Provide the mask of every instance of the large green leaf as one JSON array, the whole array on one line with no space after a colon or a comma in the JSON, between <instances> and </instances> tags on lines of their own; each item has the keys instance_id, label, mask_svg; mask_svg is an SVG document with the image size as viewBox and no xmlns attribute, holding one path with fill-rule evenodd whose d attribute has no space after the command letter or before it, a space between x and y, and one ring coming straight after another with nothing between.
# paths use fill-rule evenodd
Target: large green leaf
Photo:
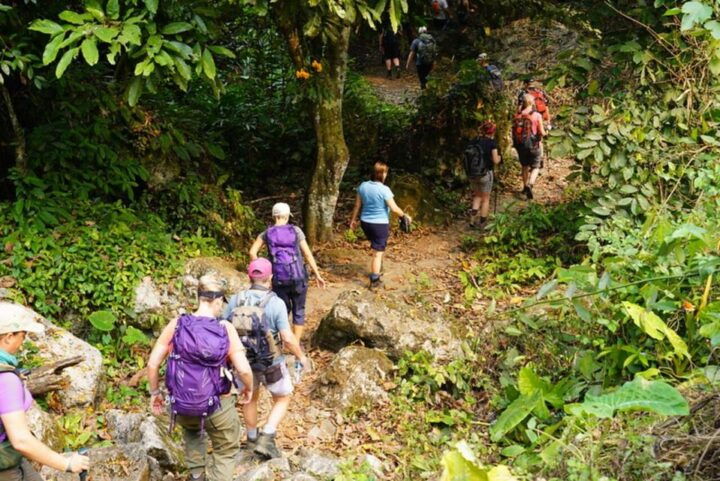
<instances>
[{"instance_id":1,"label":"large green leaf","mask_svg":"<svg viewBox=\"0 0 720 481\"><path fill-rule=\"evenodd\" d=\"M135 77L132 81L129 86L127 96L129 105L132 107L136 105L142 92L143 84L143 80L139 77Z\"/></svg>"},{"instance_id":2,"label":"large green leaf","mask_svg":"<svg viewBox=\"0 0 720 481\"><path fill-rule=\"evenodd\" d=\"M202 66L204 74L210 79L214 79L216 75L216 68L212 54L209 49L204 49L202 56Z\"/></svg>"},{"instance_id":3,"label":"large green leaf","mask_svg":"<svg viewBox=\"0 0 720 481\"><path fill-rule=\"evenodd\" d=\"M55 61L59 50L60 45L64 39L64 34L61 34L54 37L45 47L42 60L44 65L47 65Z\"/></svg>"},{"instance_id":4,"label":"large green leaf","mask_svg":"<svg viewBox=\"0 0 720 481\"><path fill-rule=\"evenodd\" d=\"M55 70L56 78L61 78L67 68L72 61L77 55L79 51L79 47L75 47L65 52L58 63Z\"/></svg>"},{"instance_id":5,"label":"large green leaf","mask_svg":"<svg viewBox=\"0 0 720 481\"><path fill-rule=\"evenodd\" d=\"M602 418L611 418L616 411L647 411L670 416L689 415L689 407L687 402L681 394L673 387L662 381L651 381L638 377L634 380L626 383L616 391L599 396L587 395L584 403L567 406L568 411L575 415L586 413Z\"/></svg>"},{"instance_id":6,"label":"large green leaf","mask_svg":"<svg viewBox=\"0 0 720 481\"><path fill-rule=\"evenodd\" d=\"M118 28L114 27L101 27L94 30L94 33L97 38L106 43L110 43L119 33Z\"/></svg>"},{"instance_id":7,"label":"large green leaf","mask_svg":"<svg viewBox=\"0 0 720 481\"><path fill-rule=\"evenodd\" d=\"M691 29L696 25L704 22L710 19L713 13L712 7L702 2L693 0L685 3L682 7L683 18L681 24L681 30L684 31Z\"/></svg>"},{"instance_id":8,"label":"large green leaf","mask_svg":"<svg viewBox=\"0 0 720 481\"><path fill-rule=\"evenodd\" d=\"M120 13L119 0L108 0L106 7L106 11L108 16L113 19L117 19L118 18Z\"/></svg>"},{"instance_id":9,"label":"large green leaf","mask_svg":"<svg viewBox=\"0 0 720 481\"><path fill-rule=\"evenodd\" d=\"M30 30L36 31L47 34L52 35L58 35L64 31L63 27L56 23L50 20L43 19L34 21L29 27Z\"/></svg>"},{"instance_id":10,"label":"large green leaf","mask_svg":"<svg viewBox=\"0 0 720 481\"><path fill-rule=\"evenodd\" d=\"M97 329L101 331L108 332L114 329L116 320L116 316L110 311L104 310L100 310L92 313L89 317L89 322Z\"/></svg>"},{"instance_id":11,"label":"large green leaf","mask_svg":"<svg viewBox=\"0 0 720 481\"><path fill-rule=\"evenodd\" d=\"M680 336L654 313L645 309L639 305L628 302L623 302L623 306L635 324L643 330L650 337L657 340L667 339L672 346L676 355L683 356L691 358L686 344Z\"/></svg>"},{"instance_id":12,"label":"large green leaf","mask_svg":"<svg viewBox=\"0 0 720 481\"><path fill-rule=\"evenodd\" d=\"M455 449L445 452L442 459L443 473L440 481L518 481L506 466L500 465L489 468L482 467L473 452L466 442L462 441L457 444Z\"/></svg>"},{"instance_id":13,"label":"large green leaf","mask_svg":"<svg viewBox=\"0 0 720 481\"><path fill-rule=\"evenodd\" d=\"M539 404L543 402L542 394L538 389L529 394L523 395L518 398L510 404L497 420L490 428L491 441L498 442L504 435L513 429L527 417Z\"/></svg>"},{"instance_id":14,"label":"large green leaf","mask_svg":"<svg viewBox=\"0 0 720 481\"><path fill-rule=\"evenodd\" d=\"M77 25L81 25L92 18L92 16L88 14L78 14L77 12L66 10L59 14L59 18L69 23Z\"/></svg>"},{"instance_id":15,"label":"large green leaf","mask_svg":"<svg viewBox=\"0 0 720 481\"><path fill-rule=\"evenodd\" d=\"M167 35L171 35L180 33L188 31L194 29L193 25L187 22L174 22L167 25L162 28L162 33Z\"/></svg>"},{"instance_id":16,"label":"large green leaf","mask_svg":"<svg viewBox=\"0 0 720 481\"><path fill-rule=\"evenodd\" d=\"M158 5L158 0L145 0L145 5L148 11L149 11L153 14L157 13Z\"/></svg>"},{"instance_id":17,"label":"large green leaf","mask_svg":"<svg viewBox=\"0 0 720 481\"><path fill-rule=\"evenodd\" d=\"M99 56L95 37L88 37L82 42L81 47L82 54L87 64L93 66L98 62Z\"/></svg>"}]
</instances>

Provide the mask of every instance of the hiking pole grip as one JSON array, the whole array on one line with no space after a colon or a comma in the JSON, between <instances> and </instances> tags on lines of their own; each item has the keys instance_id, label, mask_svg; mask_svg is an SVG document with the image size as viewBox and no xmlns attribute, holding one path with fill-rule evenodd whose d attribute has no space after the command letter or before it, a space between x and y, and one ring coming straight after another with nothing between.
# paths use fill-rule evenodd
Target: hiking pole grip
<instances>
[{"instance_id":1,"label":"hiking pole grip","mask_svg":"<svg viewBox=\"0 0 720 481\"><path fill-rule=\"evenodd\" d=\"M82 481L87 481L88 474L88 470L84 470L79 473L79 480ZM81 448L78 450L78 454L85 456L87 456L89 451L88 448Z\"/></svg>"}]
</instances>

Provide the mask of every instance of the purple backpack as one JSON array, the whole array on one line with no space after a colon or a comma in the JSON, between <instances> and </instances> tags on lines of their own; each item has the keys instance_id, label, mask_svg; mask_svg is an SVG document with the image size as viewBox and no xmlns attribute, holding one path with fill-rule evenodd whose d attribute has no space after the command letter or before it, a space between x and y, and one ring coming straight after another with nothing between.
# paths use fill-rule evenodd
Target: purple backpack
<instances>
[{"instance_id":1,"label":"purple backpack","mask_svg":"<svg viewBox=\"0 0 720 481\"><path fill-rule=\"evenodd\" d=\"M269 228L266 233L266 239L272 264L273 280L273 284L278 285L292 285L306 280L307 276L294 225L286 224L287 225L274 226Z\"/></svg>"},{"instance_id":2,"label":"purple backpack","mask_svg":"<svg viewBox=\"0 0 720 481\"><path fill-rule=\"evenodd\" d=\"M215 318L194 316L190 314L184 314L179 318L172 340L172 351L169 356L166 377L166 384L169 394L171 413L170 430L174 428L174 423L176 415L201 417L201 432L204 432L204 420L220 407L220 395L230 392L231 380L224 375L229 349L229 339L226 327Z\"/></svg>"}]
</instances>

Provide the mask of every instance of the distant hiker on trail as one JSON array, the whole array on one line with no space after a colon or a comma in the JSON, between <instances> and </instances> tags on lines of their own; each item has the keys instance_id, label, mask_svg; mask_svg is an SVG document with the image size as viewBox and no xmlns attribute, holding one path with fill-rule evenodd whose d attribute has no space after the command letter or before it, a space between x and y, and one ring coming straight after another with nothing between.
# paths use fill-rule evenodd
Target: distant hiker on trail
<instances>
[{"instance_id":1,"label":"distant hiker on trail","mask_svg":"<svg viewBox=\"0 0 720 481\"><path fill-rule=\"evenodd\" d=\"M551 130L551 119L548 107L550 101L545 91L537 86L535 80L531 77L524 81L523 87L518 94L517 104L519 113L523 109L524 97L529 94L533 96L535 108L536 111L542 115L543 120L546 130Z\"/></svg>"},{"instance_id":2,"label":"distant hiker on trail","mask_svg":"<svg viewBox=\"0 0 720 481\"><path fill-rule=\"evenodd\" d=\"M280 345L293 354L304 370L309 370L309 361L289 326L287 309L281 299L271 290L273 283L272 265L268 259L258 258L250 262L248 269L251 285L249 289L236 294L230 299L222 317L231 320L244 345L253 374L253 395L249 403L243 405L243 410L247 434L246 448L266 458L276 458L282 455L275 442L276 430L288 411L293 385ZM273 400L272 408L263 427L262 432L258 432L258 402L260 385L264 385L271 395ZM249 385L243 380L243 385Z\"/></svg>"},{"instance_id":3,"label":"distant hiker on trail","mask_svg":"<svg viewBox=\"0 0 720 481\"><path fill-rule=\"evenodd\" d=\"M498 92L502 92L504 88L504 82L502 78L502 72L496 65L490 64L488 54L486 53L480 53L477 58L478 63L485 69L489 76L490 83L494 89Z\"/></svg>"},{"instance_id":4,"label":"distant hiker on trail","mask_svg":"<svg viewBox=\"0 0 720 481\"><path fill-rule=\"evenodd\" d=\"M396 71L396 78L400 78L400 45L397 33L393 31L390 21L386 18L383 22L382 29L379 38L379 46L386 67L388 79L392 78L393 67Z\"/></svg>"},{"instance_id":5,"label":"distant hiker on trail","mask_svg":"<svg viewBox=\"0 0 720 481\"><path fill-rule=\"evenodd\" d=\"M272 209L272 214L275 224L260 234L251 247L249 253L251 260L257 259L259 251L267 244L269 257L272 263L272 289L285 304L288 312L292 312L293 333L299 342L302 338L305 326L305 309L308 285L308 274L303 260L304 256L314 273L318 287L325 288L326 284L320 272L305 235L299 227L289 224L291 213L289 205L285 203L276 203Z\"/></svg>"},{"instance_id":6,"label":"distant hiker on trail","mask_svg":"<svg viewBox=\"0 0 720 481\"><path fill-rule=\"evenodd\" d=\"M168 358L165 380L169 395L168 399L172 426L176 422L182 427L187 467L190 473L190 480L229 481L233 479L237 455L240 448L241 424L236 408L237 398L233 391L231 363L244 385L239 402L246 403L251 399L252 374L243 345L236 331L230 323L217 319L222 312L225 293L221 282L212 276L202 276L198 288L199 306L193 314L184 314L172 321L164 328L151 353L148 363L148 379L151 398L149 404L154 415L160 415L165 409L165 400L159 388L159 371L163 362ZM211 462L208 462L206 441L208 437L212 446Z\"/></svg>"},{"instance_id":7,"label":"distant hiker on trail","mask_svg":"<svg viewBox=\"0 0 720 481\"><path fill-rule=\"evenodd\" d=\"M381 274L383 255L388 242L390 223L390 210L409 223L412 219L395 203L393 193L384 183L387 177L389 169L386 163L379 161L374 164L371 180L363 182L358 188L355 204L350 222L350 229L354 230L357 225L358 216L360 215L361 227L367 238L374 253L370 266L370 289L382 287Z\"/></svg>"},{"instance_id":8,"label":"distant hiker on trail","mask_svg":"<svg viewBox=\"0 0 720 481\"><path fill-rule=\"evenodd\" d=\"M464 153L464 160L466 173L469 179L473 197L472 204L470 226L482 229L485 225L488 217L490 202L490 194L493 188L494 178L494 166L499 164L501 160L496 142L494 138L496 127L494 123L487 121L480 126L480 136L469 143Z\"/></svg>"},{"instance_id":9,"label":"distant hiker on trail","mask_svg":"<svg viewBox=\"0 0 720 481\"><path fill-rule=\"evenodd\" d=\"M418 31L419 35L412 43L410 47L410 52L406 64L406 69L409 69L414 58L421 89L425 89L428 76L433 68L438 51L435 39L428 33L426 27L420 27Z\"/></svg>"},{"instance_id":10,"label":"distant hiker on trail","mask_svg":"<svg viewBox=\"0 0 720 481\"><path fill-rule=\"evenodd\" d=\"M432 12L433 22L434 29L439 31L444 29L447 27L448 19L448 4L447 0L430 0L430 7Z\"/></svg>"},{"instance_id":11,"label":"distant hiker on trail","mask_svg":"<svg viewBox=\"0 0 720 481\"><path fill-rule=\"evenodd\" d=\"M32 312L20 305L9 302L0 302L0 481L43 481L29 461L33 461L60 471L79 473L89 468L89 458L77 453L59 454L34 436L30 429L26 412L30 409L34 402L31 394L21 378L19 370L19 360L15 357L22 348L28 333L41 333L46 328L35 320Z\"/></svg>"},{"instance_id":12,"label":"distant hiker on trail","mask_svg":"<svg viewBox=\"0 0 720 481\"><path fill-rule=\"evenodd\" d=\"M529 200L534 198L532 189L540 170L542 162L542 140L546 134L541 114L535 110L535 98L530 94L526 94L523 100L523 109L515 115L512 127L513 146L517 150L522 169L523 192Z\"/></svg>"}]
</instances>

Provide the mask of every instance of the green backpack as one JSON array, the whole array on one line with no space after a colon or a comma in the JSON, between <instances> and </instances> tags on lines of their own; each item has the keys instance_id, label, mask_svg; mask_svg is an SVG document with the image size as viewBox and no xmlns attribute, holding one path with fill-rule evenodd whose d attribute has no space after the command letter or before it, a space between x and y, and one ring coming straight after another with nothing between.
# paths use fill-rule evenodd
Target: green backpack
<instances>
[{"instance_id":1,"label":"green backpack","mask_svg":"<svg viewBox=\"0 0 720 481\"><path fill-rule=\"evenodd\" d=\"M417 55L419 63L423 65L429 65L433 63L437 57L438 49L435 39L429 33L423 33L418 37L420 42L417 48Z\"/></svg>"},{"instance_id":2,"label":"green backpack","mask_svg":"<svg viewBox=\"0 0 720 481\"><path fill-rule=\"evenodd\" d=\"M18 467L22 463L23 455L13 447L8 438L0 444L0 471L2 471ZM12 366L4 364L0 364L0 373L11 372L19 376L19 374L16 368ZM0 435L5 434L5 430L0 422Z\"/></svg>"}]
</instances>

